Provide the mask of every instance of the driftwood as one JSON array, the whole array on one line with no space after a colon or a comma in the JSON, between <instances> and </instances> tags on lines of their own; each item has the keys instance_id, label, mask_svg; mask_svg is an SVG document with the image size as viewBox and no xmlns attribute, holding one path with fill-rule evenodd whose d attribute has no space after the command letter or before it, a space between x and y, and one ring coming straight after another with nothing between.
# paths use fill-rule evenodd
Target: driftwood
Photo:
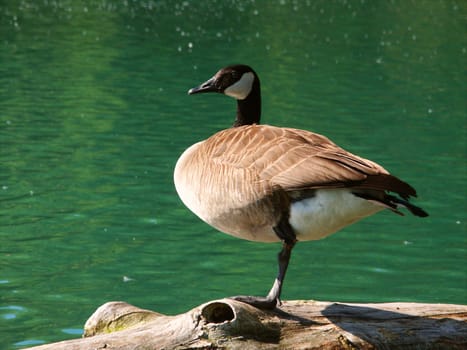
<instances>
[{"instance_id":1,"label":"driftwood","mask_svg":"<svg viewBox=\"0 0 467 350\"><path fill-rule=\"evenodd\" d=\"M223 299L203 304L186 313L175 316L167 316L152 311L141 309L123 302L110 302L99 307L86 323L83 338L29 348L34 350L81 349L226 349L387 349L467 349L467 305L404 303L364 304L355 304L309 301L287 301L274 311L263 311L246 304L228 299Z\"/></svg>"}]
</instances>

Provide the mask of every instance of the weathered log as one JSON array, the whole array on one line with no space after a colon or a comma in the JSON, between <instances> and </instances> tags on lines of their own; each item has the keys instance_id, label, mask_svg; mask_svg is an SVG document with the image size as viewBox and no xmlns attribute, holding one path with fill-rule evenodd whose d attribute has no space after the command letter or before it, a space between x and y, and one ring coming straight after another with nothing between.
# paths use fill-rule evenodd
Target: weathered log
<instances>
[{"instance_id":1,"label":"weathered log","mask_svg":"<svg viewBox=\"0 0 467 350\"><path fill-rule=\"evenodd\" d=\"M109 302L98 308L85 324L83 338L29 348L34 350L81 349L272 349L459 349L467 349L467 305L404 303L356 304L309 301L287 301L274 311L264 311L234 300L223 299L206 303L178 316L167 316L152 311L141 309L123 302Z\"/></svg>"}]
</instances>

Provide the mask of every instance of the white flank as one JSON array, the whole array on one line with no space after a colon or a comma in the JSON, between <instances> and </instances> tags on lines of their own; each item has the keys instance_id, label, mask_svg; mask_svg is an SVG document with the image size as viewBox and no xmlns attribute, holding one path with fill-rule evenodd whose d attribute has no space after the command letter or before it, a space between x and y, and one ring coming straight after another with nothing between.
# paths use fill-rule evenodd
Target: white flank
<instances>
[{"instance_id":1,"label":"white flank","mask_svg":"<svg viewBox=\"0 0 467 350\"><path fill-rule=\"evenodd\" d=\"M320 189L315 192L315 196L304 200L292 203L290 211L290 223L297 235L297 240L315 240L323 238L361 219L384 209L384 207L355 196L347 189Z\"/></svg>"},{"instance_id":2,"label":"white flank","mask_svg":"<svg viewBox=\"0 0 467 350\"><path fill-rule=\"evenodd\" d=\"M254 79L254 75L251 71L243 74L241 78L235 83L224 90L224 94L239 100L243 100L248 96L251 91Z\"/></svg>"}]
</instances>

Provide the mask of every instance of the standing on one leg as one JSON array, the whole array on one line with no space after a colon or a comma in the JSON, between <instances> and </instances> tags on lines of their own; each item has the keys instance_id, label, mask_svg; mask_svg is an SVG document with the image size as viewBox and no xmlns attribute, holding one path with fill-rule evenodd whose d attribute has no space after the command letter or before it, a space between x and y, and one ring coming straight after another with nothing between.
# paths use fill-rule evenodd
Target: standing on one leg
<instances>
[{"instance_id":1,"label":"standing on one leg","mask_svg":"<svg viewBox=\"0 0 467 350\"><path fill-rule=\"evenodd\" d=\"M237 112L233 126L189 147L178 159L174 173L174 180L177 191L184 204L204 221L221 231L243 239L262 242L272 242L283 241L283 246L278 258L279 272L271 290L266 298L243 296L233 297L258 307L267 308L275 307L279 300L291 252L297 241L321 239L361 219L386 209L403 216L400 208L405 207L414 215L424 217L428 215L424 210L410 203L409 198L416 195L415 189L405 182L392 175L380 165L346 151L335 144L326 137L306 130L259 125L261 114L261 101L260 82L256 73L247 65L233 65L221 69L209 80L197 87L189 90L189 94L216 92L235 98L237 102Z\"/></svg>"}]
</instances>

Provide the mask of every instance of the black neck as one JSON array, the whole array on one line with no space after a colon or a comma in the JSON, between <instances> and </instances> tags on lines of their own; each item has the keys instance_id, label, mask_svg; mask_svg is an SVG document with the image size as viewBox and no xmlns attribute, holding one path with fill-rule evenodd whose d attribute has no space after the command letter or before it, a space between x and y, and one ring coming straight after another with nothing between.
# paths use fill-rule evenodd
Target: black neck
<instances>
[{"instance_id":1,"label":"black neck","mask_svg":"<svg viewBox=\"0 0 467 350\"><path fill-rule=\"evenodd\" d=\"M235 121L233 125L235 127L246 125L259 124L261 115L261 101L260 84L258 79L256 78L253 84L252 90L246 98L242 100L237 100L237 116Z\"/></svg>"}]
</instances>

